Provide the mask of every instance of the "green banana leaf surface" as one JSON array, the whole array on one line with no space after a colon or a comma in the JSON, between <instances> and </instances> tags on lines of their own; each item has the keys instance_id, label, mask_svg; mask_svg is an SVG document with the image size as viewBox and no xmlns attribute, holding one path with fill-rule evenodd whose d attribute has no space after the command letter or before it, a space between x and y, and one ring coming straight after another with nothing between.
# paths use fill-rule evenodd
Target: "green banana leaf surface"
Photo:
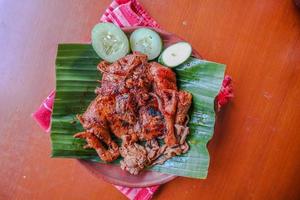
<instances>
[{"instance_id":1,"label":"green banana leaf surface","mask_svg":"<svg viewBox=\"0 0 300 200\"><path fill-rule=\"evenodd\" d=\"M52 147L52 157L60 157L67 158L84 159L101 162L96 153L93 149L83 149L84 140L72 138L74 134L83 130L81 125L76 118L76 115L84 112L89 104L95 97L94 89L100 84L96 81L101 79L101 75L96 68L98 64L101 60L95 52L90 44L59 44L56 61L56 93L53 113L52 118L51 137ZM190 133L187 139L190 149L186 154L174 157L166 162L162 165L157 165L148 169L160 172L195 178L206 178L208 172L209 162L209 154L207 148L207 143L211 139L214 132L215 117L214 104L214 100L220 89L224 77L225 65L207 61L201 60L191 57L183 64L173 69L176 73L179 88L190 92L193 96L193 103L190 112L190 121L188 126L190 127ZM119 164L116 160L115 164Z\"/></svg>"}]
</instances>

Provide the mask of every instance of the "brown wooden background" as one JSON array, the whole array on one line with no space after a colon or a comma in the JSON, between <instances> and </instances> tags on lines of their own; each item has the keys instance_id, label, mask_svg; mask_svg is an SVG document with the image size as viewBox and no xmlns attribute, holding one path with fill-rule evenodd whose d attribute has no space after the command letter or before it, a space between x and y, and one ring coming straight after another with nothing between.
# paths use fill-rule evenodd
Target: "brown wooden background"
<instances>
[{"instance_id":1,"label":"brown wooden background","mask_svg":"<svg viewBox=\"0 0 300 200\"><path fill-rule=\"evenodd\" d=\"M231 105L226 108L219 117L214 138L209 145L211 162L208 180L196 180L185 178L179 178L161 187L154 199L201 199L205 200L224 199L300 199L300 13L290 0L196 0L192 1L174 0L140 0L143 5L160 24L165 29L187 39L206 59L228 64L227 72L234 78L235 97ZM42 131L29 116L54 87L54 64L57 42L87 42L92 28L111 0L0 0L0 150L0 199L124 199L126 198L112 186L95 177L89 173L74 160L49 158L50 150L49 136Z\"/></svg>"}]
</instances>

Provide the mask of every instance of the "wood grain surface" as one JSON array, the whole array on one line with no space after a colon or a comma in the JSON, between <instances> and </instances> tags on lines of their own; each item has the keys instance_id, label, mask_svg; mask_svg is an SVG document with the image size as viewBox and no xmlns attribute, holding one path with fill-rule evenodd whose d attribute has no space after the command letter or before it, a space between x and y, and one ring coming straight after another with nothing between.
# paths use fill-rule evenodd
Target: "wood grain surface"
<instances>
[{"instance_id":1,"label":"wood grain surface","mask_svg":"<svg viewBox=\"0 0 300 200\"><path fill-rule=\"evenodd\" d=\"M165 30L175 33L189 41L206 59L227 64L227 71L234 79L235 98L219 116L214 137L208 145L211 158L209 173L207 180L179 178L161 187L153 199L200 199L204 200L231 199L278 199L287 200L300 199L300 40L300 10L295 7L292 0L236 0L232 1L208 0L183 1L179 0L140 0L143 5ZM49 135L45 134L32 119L30 115L55 86L54 66L57 44L63 42L87 42L92 28L110 2L109 0L0 0L0 144L0 199L79 199L127 199L111 185L95 177L78 164L77 160L65 159L49 159L50 149Z\"/></svg>"}]
</instances>

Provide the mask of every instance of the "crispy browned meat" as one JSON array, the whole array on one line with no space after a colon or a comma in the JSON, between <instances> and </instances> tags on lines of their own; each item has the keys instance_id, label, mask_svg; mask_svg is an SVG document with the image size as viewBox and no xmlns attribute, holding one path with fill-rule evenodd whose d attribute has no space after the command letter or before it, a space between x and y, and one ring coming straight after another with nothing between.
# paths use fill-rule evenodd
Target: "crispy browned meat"
<instances>
[{"instance_id":1,"label":"crispy browned meat","mask_svg":"<svg viewBox=\"0 0 300 200\"><path fill-rule=\"evenodd\" d=\"M121 94L116 96L115 99L115 106L111 113L108 114L106 119L107 119L110 129L117 137L121 138L122 135L134 134L133 129L134 126L137 122L137 118L136 114L137 112L135 100L133 94L129 93L124 93L126 94Z\"/></svg>"},{"instance_id":2,"label":"crispy browned meat","mask_svg":"<svg viewBox=\"0 0 300 200\"><path fill-rule=\"evenodd\" d=\"M102 160L110 162L116 159L120 154L124 158L121 162L121 168L126 170L133 174L136 174L147 166L155 164L161 163L174 156L188 151L188 145L185 140L189 132L188 127L186 127L187 119L187 115L191 102L192 98L191 94L185 91L178 91L176 84L176 75L171 69L163 66L155 62L148 63L145 55L136 52L126 56L111 64L104 61L99 64L98 68L102 73L101 86L95 90L97 97L92 101L87 109L82 115L77 116L85 131L75 134L74 137L86 140L87 144L84 148L94 148ZM112 139L110 134L113 134L122 140L122 144L120 148ZM166 144L160 147L156 139L158 137L163 137ZM136 143L139 141L146 141L146 146Z\"/></svg>"},{"instance_id":3,"label":"crispy browned meat","mask_svg":"<svg viewBox=\"0 0 300 200\"><path fill-rule=\"evenodd\" d=\"M152 62L151 65L150 72L153 77L154 81L154 85L153 86L155 91L159 92L160 90L169 89L177 91L176 79L176 75L170 68L163 66L158 63L154 62Z\"/></svg>"},{"instance_id":4,"label":"crispy browned meat","mask_svg":"<svg viewBox=\"0 0 300 200\"><path fill-rule=\"evenodd\" d=\"M189 93L185 91L180 91L176 94L178 94L178 99L177 110L175 122L177 124L183 125L186 120L186 117L187 115L192 102L192 95Z\"/></svg>"},{"instance_id":5,"label":"crispy browned meat","mask_svg":"<svg viewBox=\"0 0 300 200\"><path fill-rule=\"evenodd\" d=\"M138 133L141 140L147 140L147 141L155 138L158 136L162 135L164 132L165 125L165 121L163 116L161 112L159 111L158 106L153 100L152 102L145 106L142 106L139 111L139 121L141 128L140 132Z\"/></svg>"},{"instance_id":6,"label":"crispy browned meat","mask_svg":"<svg viewBox=\"0 0 300 200\"><path fill-rule=\"evenodd\" d=\"M86 139L90 148L95 148L102 160L109 162L116 159L119 155L118 146L111 138L108 125L106 118L107 113L110 113L114 106L114 102L112 98L100 96L96 96L98 97L94 100L93 100L83 115L78 115L77 117L86 131L83 133L77 134L76 133L74 137L78 138L82 138ZM100 139L105 143L108 148L107 149L99 142L95 141Z\"/></svg>"},{"instance_id":7,"label":"crispy browned meat","mask_svg":"<svg viewBox=\"0 0 300 200\"><path fill-rule=\"evenodd\" d=\"M96 88L96 93L102 95L111 95L109 94L115 95L132 92L136 92L136 95L142 91L146 92L151 87L151 83L148 83L147 73L149 66L146 55L138 53L133 53L135 54L128 55L120 59L114 63L110 64L103 60L98 66L98 70L102 72L101 88Z\"/></svg>"},{"instance_id":8,"label":"crispy browned meat","mask_svg":"<svg viewBox=\"0 0 300 200\"><path fill-rule=\"evenodd\" d=\"M174 122L176 113L177 101L177 95L176 76L174 72L169 68L163 66L157 63L153 62L150 69L151 75L153 76L154 84L154 91L157 95L158 96L157 100L161 102L159 108L165 119L166 127L166 133L165 142L168 146L172 146L177 144L176 135L175 137L174 128Z\"/></svg>"}]
</instances>

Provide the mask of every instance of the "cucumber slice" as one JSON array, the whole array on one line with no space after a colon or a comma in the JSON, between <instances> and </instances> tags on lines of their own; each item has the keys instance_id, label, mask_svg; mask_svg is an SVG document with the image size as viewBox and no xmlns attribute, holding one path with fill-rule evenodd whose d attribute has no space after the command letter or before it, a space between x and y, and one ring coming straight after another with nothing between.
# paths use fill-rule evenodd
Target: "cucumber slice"
<instances>
[{"instance_id":1,"label":"cucumber slice","mask_svg":"<svg viewBox=\"0 0 300 200\"><path fill-rule=\"evenodd\" d=\"M129 42L127 37L123 31L118 27L115 25L111 23L100 23L96 25L93 27L91 35L92 41L92 45L94 49L99 56L101 58L109 62L113 62L124 56L129 53Z\"/></svg>"},{"instance_id":2,"label":"cucumber slice","mask_svg":"<svg viewBox=\"0 0 300 200\"><path fill-rule=\"evenodd\" d=\"M159 58L159 62L164 65L170 67L174 67L179 65L186 61L190 56L192 52L192 48L190 44L186 42L178 42L168 47L164 50Z\"/></svg>"},{"instance_id":3,"label":"cucumber slice","mask_svg":"<svg viewBox=\"0 0 300 200\"><path fill-rule=\"evenodd\" d=\"M141 28L136 30L131 34L130 39L130 43L132 51L138 51L148 56L148 60L152 60L159 56L159 55L162 50L162 41L159 35L159 34L152 30L147 28Z\"/></svg>"}]
</instances>

